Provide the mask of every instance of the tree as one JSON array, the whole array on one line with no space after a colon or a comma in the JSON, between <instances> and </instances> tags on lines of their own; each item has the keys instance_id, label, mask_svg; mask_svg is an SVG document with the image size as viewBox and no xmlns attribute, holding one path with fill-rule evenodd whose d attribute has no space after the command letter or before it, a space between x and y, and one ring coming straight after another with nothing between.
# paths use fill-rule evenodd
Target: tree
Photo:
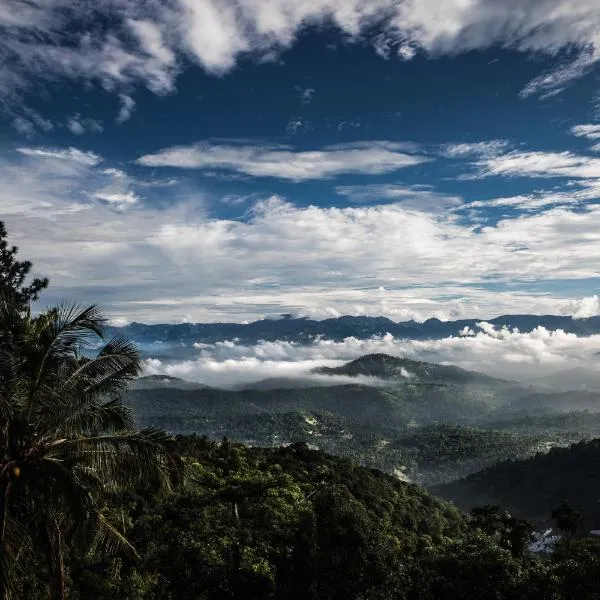
<instances>
[{"instance_id":1,"label":"tree","mask_svg":"<svg viewBox=\"0 0 600 600\"><path fill-rule=\"evenodd\" d=\"M7 232L4 223L0 220L0 292L10 290L14 292L17 301L20 306L27 307L30 302L38 299L40 292L47 288L49 282L47 278L34 278L32 282L27 285L26 282L33 264L29 261L19 261L15 259L19 249L15 246L10 246L6 238Z\"/></svg>"},{"instance_id":2,"label":"tree","mask_svg":"<svg viewBox=\"0 0 600 600\"><path fill-rule=\"evenodd\" d=\"M528 521L516 518L512 516L498 505L483 505L485 506L473 508L471 512L472 524L476 529L480 529L488 535L494 537L500 546L511 551L513 557L523 557L526 550L531 540L534 529L533 525Z\"/></svg>"},{"instance_id":3,"label":"tree","mask_svg":"<svg viewBox=\"0 0 600 600\"><path fill-rule=\"evenodd\" d=\"M95 306L84 309L62 305L35 316L21 309L21 295L4 292L0 297L0 480L0 598L9 599L20 575L20 568L29 557L40 556L46 561L53 597L66 598L66 576L63 556L65 547L109 549L118 545L129 547L128 541L104 516L98 503L99 492L142 482L154 485L179 483L181 475L181 463L166 434L156 429L134 430L131 413L122 401L121 394L129 382L139 374L141 367L138 351L130 341L122 338L112 339L96 351L94 345L102 335L105 319Z\"/></svg>"},{"instance_id":4,"label":"tree","mask_svg":"<svg viewBox=\"0 0 600 600\"><path fill-rule=\"evenodd\" d=\"M577 530L581 521L580 514L570 503L565 501L553 509L551 516L553 520L555 520L557 528L569 539L573 537Z\"/></svg>"}]
</instances>

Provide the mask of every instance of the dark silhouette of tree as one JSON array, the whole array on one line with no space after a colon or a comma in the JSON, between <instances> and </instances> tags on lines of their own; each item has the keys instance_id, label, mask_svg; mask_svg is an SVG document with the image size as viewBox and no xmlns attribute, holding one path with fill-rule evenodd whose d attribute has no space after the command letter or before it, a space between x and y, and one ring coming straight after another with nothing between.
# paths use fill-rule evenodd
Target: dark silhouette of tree
<instances>
[{"instance_id":1,"label":"dark silhouette of tree","mask_svg":"<svg viewBox=\"0 0 600 600\"><path fill-rule=\"evenodd\" d=\"M33 264L29 261L18 261L16 258L18 251L17 247L8 243L7 238L7 232L4 222L0 221L0 292L13 290L17 302L20 306L27 307L31 301L37 300L41 291L47 288L49 281L47 278L34 278L28 285L26 282Z\"/></svg>"},{"instance_id":2,"label":"dark silhouette of tree","mask_svg":"<svg viewBox=\"0 0 600 600\"><path fill-rule=\"evenodd\" d=\"M569 539L573 537L579 527L580 521L580 514L570 503L565 501L553 509L551 516L553 520L555 520L557 528Z\"/></svg>"},{"instance_id":3,"label":"dark silhouette of tree","mask_svg":"<svg viewBox=\"0 0 600 600\"><path fill-rule=\"evenodd\" d=\"M501 507L497 505L485 505L485 506L473 508L471 512L473 526L480 529L489 535L495 538L500 546L510 551L514 558L523 557L528 545L531 540L534 529L533 525L527 521L513 517Z\"/></svg>"}]
</instances>

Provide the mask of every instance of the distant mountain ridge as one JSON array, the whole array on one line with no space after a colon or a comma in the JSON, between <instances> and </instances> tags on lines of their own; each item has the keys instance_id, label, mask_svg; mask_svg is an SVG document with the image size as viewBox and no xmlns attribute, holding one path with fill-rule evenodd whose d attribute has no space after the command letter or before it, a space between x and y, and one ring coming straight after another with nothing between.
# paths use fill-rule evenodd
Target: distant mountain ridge
<instances>
[{"instance_id":1,"label":"distant mountain ridge","mask_svg":"<svg viewBox=\"0 0 600 600\"><path fill-rule=\"evenodd\" d=\"M287 316L280 319L265 319L246 324L238 323L206 323L154 324L132 323L126 326L109 328L112 334L123 335L142 343L162 342L167 343L187 343L194 342L213 343L226 340L237 339L241 343L255 343L260 340L270 341L283 340L310 343L317 335L338 341L351 336L361 339L388 334L407 339L436 339L459 335L465 328L477 331L477 323L485 321L497 327L517 328L523 332L530 332L539 326L552 330L559 329L582 336L587 336L600 333L600 317L578 319L568 316L546 315L504 315L491 319L470 319L443 321L433 318L421 323L414 321L396 322L384 317L343 316L319 321L307 318L295 318Z\"/></svg>"}]
</instances>

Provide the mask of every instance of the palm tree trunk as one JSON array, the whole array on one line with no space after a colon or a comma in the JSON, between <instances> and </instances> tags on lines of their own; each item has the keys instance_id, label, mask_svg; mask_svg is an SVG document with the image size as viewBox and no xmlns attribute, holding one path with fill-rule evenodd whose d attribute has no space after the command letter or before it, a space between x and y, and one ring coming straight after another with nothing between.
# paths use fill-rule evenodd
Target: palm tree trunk
<instances>
[{"instance_id":1,"label":"palm tree trunk","mask_svg":"<svg viewBox=\"0 0 600 600\"><path fill-rule=\"evenodd\" d=\"M8 508L12 483L10 480L6 485L4 492L4 494L0 494L0 600L4 600L7 598L8 574L6 571L7 564L4 549L4 542L6 527L6 523L8 515Z\"/></svg>"},{"instance_id":2,"label":"palm tree trunk","mask_svg":"<svg viewBox=\"0 0 600 600\"><path fill-rule=\"evenodd\" d=\"M66 575L65 570L63 548L63 537L58 520L54 516L52 526L52 532L50 533L51 551L51 568L50 597L54 600L67 600L67 594Z\"/></svg>"}]
</instances>

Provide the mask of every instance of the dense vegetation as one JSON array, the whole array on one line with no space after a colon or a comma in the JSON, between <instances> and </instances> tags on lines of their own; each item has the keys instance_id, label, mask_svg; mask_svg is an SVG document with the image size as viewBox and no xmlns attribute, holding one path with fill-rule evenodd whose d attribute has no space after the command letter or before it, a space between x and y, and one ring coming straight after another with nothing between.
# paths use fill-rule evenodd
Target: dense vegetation
<instances>
[{"instance_id":1,"label":"dense vegetation","mask_svg":"<svg viewBox=\"0 0 600 600\"><path fill-rule=\"evenodd\" d=\"M173 600L261 599L366 600L461 599L467 597L509 599L556 599L595 598L599 590L596 570L600 565L600 551L593 545L572 542L549 559L530 555L526 549L530 526L491 506L464 517L454 506L431 496L421 488L300 445L277 449L248 448L228 442L218 443L192 436L177 438L177 449L187 457L188 475L186 486L166 495L141 485L102 496L106 514L134 544L140 557L122 551L112 555L68 556L66 566L72 599ZM46 598L43 581L25 581L21 598L36 600Z\"/></svg>"},{"instance_id":2,"label":"dense vegetation","mask_svg":"<svg viewBox=\"0 0 600 600\"><path fill-rule=\"evenodd\" d=\"M174 433L197 433L217 439L224 437L254 445L274 445L302 441L331 453L350 457L360 463L427 485L456 479L482 469L508 457L525 458L553 446L561 446L600 435L600 415L584 412L563 414L572 398L569 394L538 394L529 409L525 401L515 406L515 397L530 398L530 390L460 369L404 360L384 355L370 355L342 367L353 374L376 376L387 381L381 386L353 384L320 386L233 390L214 389L177 380L143 378L125 398L143 426L160 426ZM413 369L413 378L409 384L402 372L409 366ZM593 394L585 393L586 405Z\"/></svg>"},{"instance_id":3,"label":"dense vegetation","mask_svg":"<svg viewBox=\"0 0 600 600\"><path fill-rule=\"evenodd\" d=\"M600 480L598 476L598 465L600 461L600 439L573 444L570 448L553 448L546 454L540 453L530 459L505 461L458 481L434 488L436 493L456 501L463 506L468 507L489 503L502 505L512 512L528 519L539 521L548 520L552 509L563 501L570 501L581 514L581 532L591 529L600 529Z\"/></svg>"}]
</instances>

